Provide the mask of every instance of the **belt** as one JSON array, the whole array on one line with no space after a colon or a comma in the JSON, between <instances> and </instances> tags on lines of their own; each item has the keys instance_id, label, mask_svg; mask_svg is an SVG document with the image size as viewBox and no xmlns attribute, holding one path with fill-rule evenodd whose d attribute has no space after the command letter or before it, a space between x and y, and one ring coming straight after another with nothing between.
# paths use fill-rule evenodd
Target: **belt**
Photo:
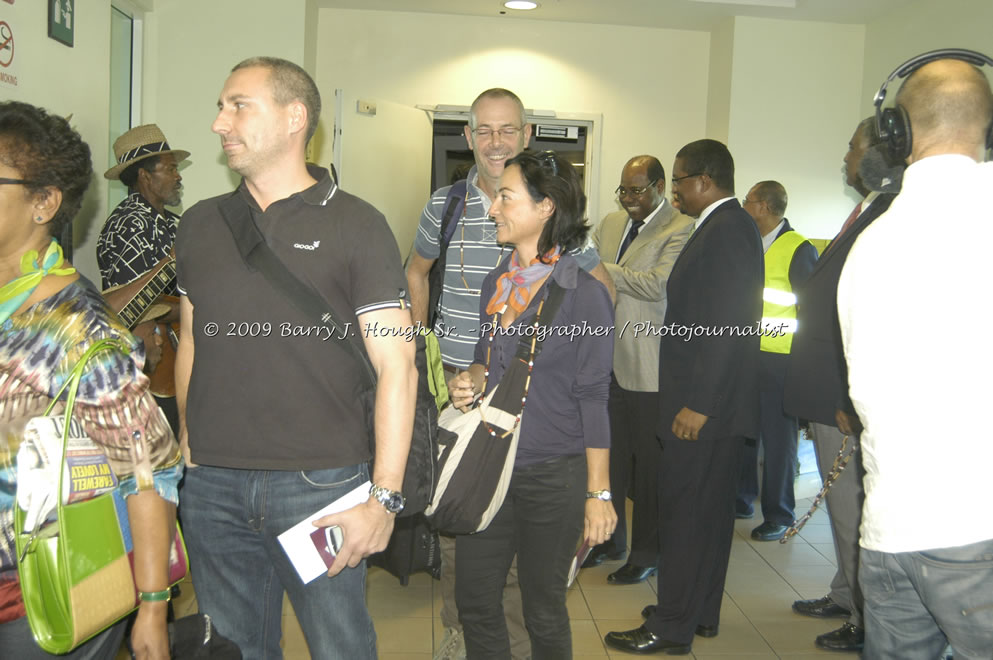
<instances>
[{"instance_id":1,"label":"belt","mask_svg":"<svg viewBox=\"0 0 993 660\"><path fill-rule=\"evenodd\" d=\"M457 375L460 371L458 367L452 366L447 364L443 364L443 370L447 373L453 375Z\"/></svg>"}]
</instances>

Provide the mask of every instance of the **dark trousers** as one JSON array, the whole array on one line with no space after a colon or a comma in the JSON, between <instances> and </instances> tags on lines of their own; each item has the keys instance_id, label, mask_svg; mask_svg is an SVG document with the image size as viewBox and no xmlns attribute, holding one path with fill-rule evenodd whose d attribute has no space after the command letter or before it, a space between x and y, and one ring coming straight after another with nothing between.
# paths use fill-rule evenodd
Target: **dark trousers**
<instances>
[{"instance_id":1,"label":"dark trousers","mask_svg":"<svg viewBox=\"0 0 993 660\"><path fill-rule=\"evenodd\" d=\"M658 606L655 613L645 624L648 629L668 640L688 644L692 642L696 626L717 626L718 622L733 534L735 493L744 437L708 438L704 429L703 437L695 442L668 438L663 446L659 487L660 524L659 529L661 556L658 571Z\"/></svg>"},{"instance_id":2,"label":"dark trousers","mask_svg":"<svg viewBox=\"0 0 993 660\"><path fill-rule=\"evenodd\" d=\"M781 525L788 525L793 522L795 504L794 485L797 463L797 448L798 424L796 417L787 416L783 411L783 401L788 355L762 351L759 360L760 380L759 384L760 394L761 444L764 449L764 461L761 490L761 508L764 520ZM736 506L740 513L751 512L753 502L759 494L758 471L758 442L754 445L746 445L743 451Z\"/></svg>"},{"instance_id":3,"label":"dark trousers","mask_svg":"<svg viewBox=\"0 0 993 660\"><path fill-rule=\"evenodd\" d=\"M569 568L583 531L587 474L585 455L562 457L515 469L503 505L489 526L481 533L456 536L456 600L469 660L490 659L506 660L511 657L509 639L502 606L503 589L511 562L516 554L525 623L530 639L533 660L568 659L572 657L570 624L566 603L566 584Z\"/></svg>"},{"instance_id":4,"label":"dark trousers","mask_svg":"<svg viewBox=\"0 0 993 660\"><path fill-rule=\"evenodd\" d=\"M630 564L642 567L656 566L658 559L658 468L661 453L655 430L658 416L658 393L632 391L622 388L612 375L608 407L611 432L610 463L610 483L618 522L614 533L606 543L609 550L622 551L627 547L626 501L628 494L634 502L632 519Z\"/></svg>"}]
</instances>

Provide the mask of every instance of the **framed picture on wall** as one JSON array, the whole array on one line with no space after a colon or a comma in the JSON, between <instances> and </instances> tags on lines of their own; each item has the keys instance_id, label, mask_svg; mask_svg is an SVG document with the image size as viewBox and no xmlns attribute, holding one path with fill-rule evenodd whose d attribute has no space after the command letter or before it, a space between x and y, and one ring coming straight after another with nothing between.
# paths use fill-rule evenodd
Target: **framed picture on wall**
<instances>
[{"instance_id":1,"label":"framed picture on wall","mask_svg":"<svg viewBox=\"0 0 993 660\"><path fill-rule=\"evenodd\" d=\"M48 0L48 36L70 47L74 46L74 33L75 19L74 0Z\"/></svg>"}]
</instances>

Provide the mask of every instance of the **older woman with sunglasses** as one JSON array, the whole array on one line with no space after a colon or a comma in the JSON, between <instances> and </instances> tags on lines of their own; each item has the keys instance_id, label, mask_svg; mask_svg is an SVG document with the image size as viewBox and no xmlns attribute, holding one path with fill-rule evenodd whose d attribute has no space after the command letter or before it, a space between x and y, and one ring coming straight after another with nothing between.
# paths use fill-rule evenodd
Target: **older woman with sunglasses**
<instances>
[{"instance_id":1,"label":"older woman with sunglasses","mask_svg":"<svg viewBox=\"0 0 993 660\"><path fill-rule=\"evenodd\" d=\"M130 638L137 658L169 658L166 618L168 591L167 565L175 522L176 487L184 469L177 443L147 389L142 348L110 310L99 292L66 261L56 237L78 211L92 174L89 148L64 119L25 103L5 102L0 104L0 656L19 659L52 658L35 644L26 617L18 578L12 509L15 505L17 449L27 420L43 413L83 353L101 338L118 338L132 348L130 356L116 351L100 353L89 361L81 379L73 414L93 441L100 445L121 482L119 488L126 499L134 547L134 576L142 600ZM125 624L116 624L61 658L113 659L120 649Z\"/></svg>"},{"instance_id":2,"label":"older woman with sunglasses","mask_svg":"<svg viewBox=\"0 0 993 660\"><path fill-rule=\"evenodd\" d=\"M448 383L453 405L464 410L498 381L515 358L521 335L539 319L548 326L540 353L534 358L520 421L519 444L509 489L500 510L485 531L456 537L456 599L464 631L468 659L510 658L509 641L501 604L502 589L512 560L517 556L525 622L530 636L534 660L571 657L571 634L565 602L568 572L578 542L601 543L612 533L617 521L610 499L608 470L609 436L607 404L612 358L613 307L605 287L580 268L568 251L586 242L585 198L577 172L563 157L548 151L537 155L523 153L507 161L490 213L496 225L497 242L515 245L514 253L487 276L481 291L481 318L490 320L489 330L477 343L474 365ZM565 291L553 319L540 319L552 282Z\"/></svg>"}]
</instances>

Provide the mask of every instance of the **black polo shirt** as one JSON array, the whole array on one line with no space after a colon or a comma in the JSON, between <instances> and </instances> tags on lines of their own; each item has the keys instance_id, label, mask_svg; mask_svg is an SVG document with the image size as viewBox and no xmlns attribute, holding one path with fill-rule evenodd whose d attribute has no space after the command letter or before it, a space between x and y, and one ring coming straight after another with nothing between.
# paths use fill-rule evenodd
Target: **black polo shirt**
<instances>
[{"instance_id":1,"label":"black polo shirt","mask_svg":"<svg viewBox=\"0 0 993 660\"><path fill-rule=\"evenodd\" d=\"M226 195L199 202L184 214L176 239L178 290L193 303L194 363L188 392L186 417L193 462L233 468L290 470L338 467L370 460L368 433L357 395L365 386L360 365L339 337L330 337L324 326L315 326L261 274L246 265L217 206ZM242 183L234 194L243 195L268 245L296 277L316 288L353 332L362 337L357 316L365 312L406 305L406 282L395 238L382 215L369 204L337 188L324 168L309 168L318 184L274 203L263 212Z\"/></svg>"}]
</instances>

